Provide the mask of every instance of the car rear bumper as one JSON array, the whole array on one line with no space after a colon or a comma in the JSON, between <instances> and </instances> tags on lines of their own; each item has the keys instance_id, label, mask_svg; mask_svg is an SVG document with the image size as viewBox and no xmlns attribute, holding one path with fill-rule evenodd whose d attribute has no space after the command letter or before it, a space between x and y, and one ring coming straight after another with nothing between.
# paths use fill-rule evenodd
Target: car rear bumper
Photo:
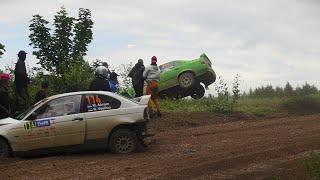
<instances>
[{"instance_id":1,"label":"car rear bumper","mask_svg":"<svg viewBox=\"0 0 320 180\"><path fill-rule=\"evenodd\" d=\"M204 84L205 86L209 86L210 85L216 81L216 75L214 71L212 70L210 70L205 73L199 76L198 75L198 80Z\"/></svg>"}]
</instances>

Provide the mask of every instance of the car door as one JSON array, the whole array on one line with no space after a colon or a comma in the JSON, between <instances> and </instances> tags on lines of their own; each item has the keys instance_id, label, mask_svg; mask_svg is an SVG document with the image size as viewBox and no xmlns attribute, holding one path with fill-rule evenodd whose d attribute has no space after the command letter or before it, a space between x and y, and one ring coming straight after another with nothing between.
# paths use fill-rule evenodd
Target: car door
<instances>
[{"instance_id":1,"label":"car door","mask_svg":"<svg viewBox=\"0 0 320 180\"><path fill-rule=\"evenodd\" d=\"M85 135L85 128L86 124L84 116L81 112L82 95L72 95L57 99L56 102L52 103L56 110L55 123L56 123L55 128L56 134L54 142L55 146L60 147L58 146L76 145L84 143Z\"/></svg>"},{"instance_id":2,"label":"car door","mask_svg":"<svg viewBox=\"0 0 320 180\"><path fill-rule=\"evenodd\" d=\"M85 121L83 115L81 112L81 107L82 95L71 95L68 96L57 98L48 102L44 110L41 110L41 112L37 113L37 119L43 119L44 121L41 123L46 123L45 120L49 119L50 119L51 131L54 135L53 142L53 147L57 147L70 145L83 144L84 140L85 132Z\"/></svg>"},{"instance_id":3,"label":"car door","mask_svg":"<svg viewBox=\"0 0 320 180\"><path fill-rule=\"evenodd\" d=\"M165 89L176 85L177 81L177 77L179 68L176 64L177 64L176 61L172 61L174 62L170 62L163 65L161 65L161 68L160 87L161 85L160 89Z\"/></svg>"},{"instance_id":4,"label":"car door","mask_svg":"<svg viewBox=\"0 0 320 180\"><path fill-rule=\"evenodd\" d=\"M91 140L106 139L110 131L111 133L112 128L119 123L119 118L121 118L121 114L125 114L124 109L119 109L121 105L121 101L107 95L99 94L86 94L84 97L84 112L87 125L86 128L87 132L86 136L86 140L90 141Z\"/></svg>"}]
</instances>

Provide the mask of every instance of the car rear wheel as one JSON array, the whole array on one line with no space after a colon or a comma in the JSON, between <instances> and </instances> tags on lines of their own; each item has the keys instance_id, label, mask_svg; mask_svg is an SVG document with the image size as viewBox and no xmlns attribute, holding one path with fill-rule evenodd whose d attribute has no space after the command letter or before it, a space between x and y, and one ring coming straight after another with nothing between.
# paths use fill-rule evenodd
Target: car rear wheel
<instances>
[{"instance_id":1,"label":"car rear wheel","mask_svg":"<svg viewBox=\"0 0 320 180\"><path fill-rule=\"evenodd\" d=\"M192 98L195 99L199 99L203 97L205 93L205 90L203 86L199 84L194 90L192 94L191 95Z\"/></svg>"},{"instance_id":2,"label":"car rear wheel","mask_svg":"<svg viewBox=\"0 0 320 180\"><path fill-rule=\"evenodd\" d=\"M135 151L137 150L138 142L136 135L134 132L128 129L120 129L116 131L111 135L111 136L109 145L110 149L113 153L124 154L130 153Z\"/></svg>"},{"instance_id":3,"label":"car rear wheel","mask_svg":"<svg viewBox=\"0 0 320 180\"><path fill-rule=\"evenodd\" d=\"M183 73L180 75L178 80L179 82L180 87L185 88L190 88L194 85L195 81L195 77L193 73L189 72L184 72L186 73Z\"/></svg>"},{"instance_id":4,"label":"car rear wheel","mask_svg":"<svg viewBox=\"0 0 320 180\"><path fill-rule=\"evenodd\" d=\"M11 149L9 145L4 139L0 138L0 157L5 158L11 157Z\"/></svg>"}]
</instances>

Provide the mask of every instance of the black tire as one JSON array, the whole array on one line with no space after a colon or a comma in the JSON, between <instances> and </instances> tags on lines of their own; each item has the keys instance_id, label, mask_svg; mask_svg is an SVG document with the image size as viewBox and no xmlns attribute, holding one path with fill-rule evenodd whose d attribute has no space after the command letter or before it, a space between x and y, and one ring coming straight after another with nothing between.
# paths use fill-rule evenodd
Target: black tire
<instances>
[{"instance_id":1,"label":"black tire","mask_svg":"<svg viewBox=\"0 0 320 180\"><path fill-rule=\"evenodd\" d=\"M185 72L181 74L178 79L179 84L181 88L185 89L193 87L194 84L196 80L194 74L191 72Z\"/></svg>"},{"instance_id":2,"label":"black tire","mask_svg":"<svg viewBox=\"0 0 320 180\"><path fill-rule=\"evenodd\" d=\"M111 137L110 138L109 149L110 147L111 152L119 154L125 154L134 152L138 150L139 144L138 144L139 142L136 135L132 130L126 129L119 129L112 133Z\"/></svg>"},{"instance_id":3,"label":"black tire","mask_svg":"<svg viewBox=\"0 0 320 180\"><path fill-rule=\"evenodd\" d=\"M199 99L203 97L205 93L205 90L203 86L202 85L198 85L194 90L192 94L191 95L192 98L195 99Z\"/></svg>"},{"instance_id":4,"label":"black tire","mask_svg":"<svg viewBox=\"0 0 320 180\"><path fill-rule=\"evenodd\" d=\"M7 141L2 138L0 138L0 157L2 158L6 158L11 157L11 150L10 146L7 142Z\"/></svg>"}]
</instances>

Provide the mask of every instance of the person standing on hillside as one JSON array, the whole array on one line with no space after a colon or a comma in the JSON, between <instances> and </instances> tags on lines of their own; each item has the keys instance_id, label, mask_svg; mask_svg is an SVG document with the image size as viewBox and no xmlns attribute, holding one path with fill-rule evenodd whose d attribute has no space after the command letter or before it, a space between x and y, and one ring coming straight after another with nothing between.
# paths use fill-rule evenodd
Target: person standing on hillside
<instances>
[{"instance_id":1,"label":"person standing on hillside","mask_svg":"<svg viewBox=\"0 0 320 180\"><path fill-rule=\"evenodd\" d=\"M9 98L8 85L10 78L9 74L8 74L2 73L4 74L0 74L0 119L1 119L5 118L9 116L10 112Z\"/></svg>"},{"instance_id":2,"label":"person standing on hillside","mask_svg":"<svg viewBox=\"0 0 320 180\"><path fill-rule=\"evenodd\" d=\"M128 76L132 78L132 84L135 91L135 97L141 97L143 95L143 91L144 83L143 73L145 69L145 67L142 59L139 59L137 63L135 65L131 70L128 75Z\"/></svg>"},{"instance_id":3,"label":"person standing on hillside","mask_svg":"<svg viewBox=\"0 0 320 180\"><path fill-rule=\"evenodd\" d=\"M47 98L48 94L49 87L49 83L47 81L43 81L45 82L42 82L41 86L41 90L38 91L35 97L35 99L34 104L46 98Z\"/></svg>"},{"instance_id":4,"label":"person standing on hillside","mask_svg":"<svg viewBox=\"0 0 320 180\"><path fill-rule=\"evenodd\" d=\"M160 71L157 65L157 60L156 56L153 56L151 60L151 65L146 68L145 69L143 73L143 77L146 81L147 83L147 87L146 91L147 95L151 95L151 97L148 104L149 111L153 112L152 111L152 103L154 103L156 107L158 116L161 117L160 105L159 92L160 73Z\"/></svg>"},{"instance_id":5,"label":"person standing on hillside","mask_svg":"<svg viewBox=\"0 0 320 180\"><path fill-rule=\"evenodd\" d=\"M98 66L95 73L95 79L93 79L90 85L89 90L90 91L109 91L110 93L110 86L109 82L107 78L108 74L108 70L107 68L103 66Z\"/></svg>"},{"instance_id":6,"label":"person standing on hillside","mask_svg":"<svg viewBox=\"0 0 320 180\"><path fill-rule=\"evenodd\" d=\"M15 79L14 83L15 85L16 105L16 111L18 112L22 111L27 108L28 108L29 104L29 98L28 87L30 80L27 73L25 63L27 53L25 51L21 50L18 54L18 60L15 67L14 71Z\"/></svg>"},{"instance_id":7,"label":"person standing on hillside","mask_svg":"<svg viewBox=\"0 0 320 180\"><path fill-rule=\"evenodd\" d=\"M113 69L112 72L110 74L109 80L111 92L115 93L118 92L119 88L118 76L119 76Z\"/></svg>"},{"instance_id":8,"label":"person standing on hillside","mask_svg":"<svg viewBox=\"0 0 320 180\"><path fill-rule=\"evenodd\" d=\"M107 62L103 62L102 65L103 66L107 69L107 73L106 78L107 79L109 80L111 73L109 69L109 66Z\"/></svg>"}]
</instances>

